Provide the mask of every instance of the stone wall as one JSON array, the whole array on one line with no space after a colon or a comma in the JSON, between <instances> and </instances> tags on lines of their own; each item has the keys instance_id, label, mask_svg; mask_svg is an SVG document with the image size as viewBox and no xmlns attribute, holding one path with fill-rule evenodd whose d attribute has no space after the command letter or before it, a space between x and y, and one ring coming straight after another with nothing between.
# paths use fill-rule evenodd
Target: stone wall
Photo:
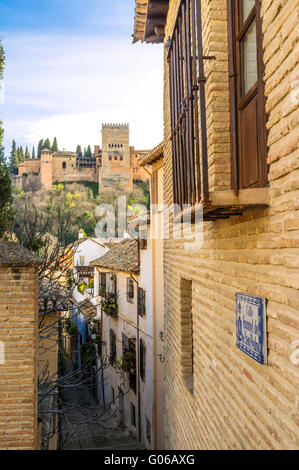
<instances>
[{"instance_id":1,"label":"stone wall","mask_svg":"<svg viewBox=\"0 0 299 470\"><path fill-rule=\"evenodd\" d=\"M164 240L164 252L166 347L165 355L166 417L165 421L166 449L294 449L299 447L298 415L299 407L298 387L299 383L298 356L294 348L299 338L299 169L298 146L298 50L296 26L298 22L297 0L263 0L262 5L262 24L264 35L265 86L268 136L268 151L270 204L263 208L247 208L241 216L233 216L228 219L204 223L204 246L198 251L187 250L183 240ZM217 55L217 61L205 64L207 78L208 148L211 189L229 188L230 174L227 41L227 0L204 0L202 4L204 39L204 53ZM236 348L235 317L235 292L243 292L267 298L268 365L261 365ZM180 288L182 279L192 281L193 350L193 390L186 381L182 367L182 347L187 348L186 340L183 345ZM170 128L168 68L165 54L165 92L164 197L166 205L173 203ZM179 4L179 0L171 0L166 29L165 39L171 35Z\"/></svg>"},{"instance_id":2,"label":"stone wall","mask_svg":"<svg viewBox=\"0 0 299 470\"><path fill-rule=\"evenodd\" d=\"M4 356L0 362L0 449L20 449L24 450L37 449L38 445L37 438L37 387L36 358L37 328L38 320L37 315L38 287L37 269L35 266L21 267L8 267L0 266L0 342L4 347Z\"/></svg>"}]
</instances>

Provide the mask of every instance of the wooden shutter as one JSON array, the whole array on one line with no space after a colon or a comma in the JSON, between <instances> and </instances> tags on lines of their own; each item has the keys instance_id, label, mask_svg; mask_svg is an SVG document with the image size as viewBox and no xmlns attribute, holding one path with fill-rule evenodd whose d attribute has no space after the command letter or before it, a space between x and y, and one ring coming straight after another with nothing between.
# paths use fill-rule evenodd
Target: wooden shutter
<instances>
[{"instance_id":1,"label":"wooden shutter","mask_svg":"<svg viewBox=\"0 0 299 470\"><path fill-rule=\"evenodd\" d=\"M146 347L142 339L140 339L140 376L143 381L144 381L145 377L146 359Z\"/></svg>"},{"instance_id":2,"label":"wooden shutter","mask_svg":"<svg viewBox=\"0 0 299 470\"><path fill-rule=\"evenodd\" d=\"M263 74L264 69L262 57L262 34L260 12L260 0L228 0L229 23L230 61L230 83L232 126L233 184L235 191L241 188L263 187L267 184L266 143L266 125Z\"/></svg>"}]
</instances>

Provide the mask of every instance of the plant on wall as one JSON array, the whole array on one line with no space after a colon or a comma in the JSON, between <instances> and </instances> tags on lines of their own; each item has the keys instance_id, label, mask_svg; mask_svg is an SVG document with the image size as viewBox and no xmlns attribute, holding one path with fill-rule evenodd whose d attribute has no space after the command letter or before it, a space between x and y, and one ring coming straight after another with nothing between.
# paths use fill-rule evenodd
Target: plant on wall
<instances>
[{"instance_id":1,"label":"plant on wall","mask_svg":"<svg viewBox=\"0 0 299 470\"><path fill-rule=\"evenodd\" d=\"M104 312L108 315L115 317L117 316L118 312L117 295L112 293L106 293L105 297L101 300L100 304Z\"/></svg>"}]
</instances>

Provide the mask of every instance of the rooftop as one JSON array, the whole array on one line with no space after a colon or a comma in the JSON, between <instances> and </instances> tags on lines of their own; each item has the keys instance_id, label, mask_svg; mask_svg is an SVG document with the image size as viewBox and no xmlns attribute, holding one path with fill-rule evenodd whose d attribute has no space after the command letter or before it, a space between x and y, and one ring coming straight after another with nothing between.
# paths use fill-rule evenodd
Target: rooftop
<instances>
[{"instance_id":1,"label":"rooftop","mask_svg":"<svg viewBox=\"0 0 299 470\"><path fill-rule=\"evenodd\" d=\"M13 242L5 241L0 241L0 266L16 267L39 266L42 262L38 257L22 246L17 243Z\"/></svg>"},{"instance_id":2,"label":"rooftop","mask_svg":"<svg viewBox=\"0 0 299 470\"><path fill-rule=\"evenodd\" d=\"M113 245L108 252L101 257L91 262L90 266L105 268L112 270L133 273L139 273L138 247L137 241L132 238L126 238L114 246Z\"/></svg>"},{"instance_id":3,"label":"rooftop","mask_svg":"<svg viewBox=\"0 0 299 470\"><path fill-rule=\"evenodd\" d=\"M144 166L153 163L161 158L163 158L164 142L161 142L160 144L156 146L156 147L145 155L142 159L140 163L140 166Z\"/></svg>"},{"instance_id":4,"label":"rooftop","mask_svg":"<svg viewBox=\"0 0 299 470\"><path fill-rule=\"evenodd\" d=\"M169 6L169 0L136 0L135 15L133 38L133 44L139 41L150 43L162 43L164 39L166 19Z\"/></svg>"}]
</instances>

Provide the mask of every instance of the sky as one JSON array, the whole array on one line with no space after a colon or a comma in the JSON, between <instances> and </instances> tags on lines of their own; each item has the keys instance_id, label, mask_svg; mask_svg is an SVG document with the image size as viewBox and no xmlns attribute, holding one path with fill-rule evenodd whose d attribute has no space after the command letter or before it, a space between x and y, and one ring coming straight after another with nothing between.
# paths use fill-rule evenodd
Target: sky
<instances>
[{"instance_id":1,"label":"sky","mask_svg":"<svg viewBox=\"0 0 299 470\"><path fill-rule=\"evenodd\" d=\"M163 140L163 50L161 45L132 44L135 0L0 0L0 33L6 56L3 93L0 109L0 119L4 121L6 155L10 152L12 139L16 140L17 144L31 148L41 139L57 137L59 148L75 151L77 145L101 145L101 123L130 123L130 144L139 149L151 149Z\"/></svg>"}]
</instances>

